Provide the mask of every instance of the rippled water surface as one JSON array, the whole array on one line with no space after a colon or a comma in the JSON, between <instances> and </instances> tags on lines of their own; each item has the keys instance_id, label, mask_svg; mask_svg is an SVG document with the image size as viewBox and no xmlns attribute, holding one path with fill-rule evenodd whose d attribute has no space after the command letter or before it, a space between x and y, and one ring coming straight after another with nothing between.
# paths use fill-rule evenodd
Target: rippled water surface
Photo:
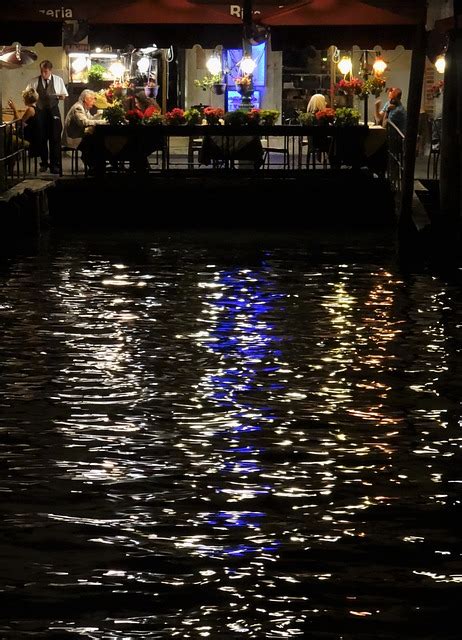
<instances>
[{"instance_id":1,"label":"rippled water surface","mask_svg":"<svg viewBox=\"0 0 462 640\"><path fill-rule=\"evenodd\" d=\"M2 260L0 273L1 359L0 405L1 575L0 638L267 638L362 639L459 638L458 619L462 577L460 528L462 295L459 288L429 273L401 273L389 240L302 237L247 237L230 234L226 237L138 234L46 237L37 251Z\"/></svg>"}]
</instances>

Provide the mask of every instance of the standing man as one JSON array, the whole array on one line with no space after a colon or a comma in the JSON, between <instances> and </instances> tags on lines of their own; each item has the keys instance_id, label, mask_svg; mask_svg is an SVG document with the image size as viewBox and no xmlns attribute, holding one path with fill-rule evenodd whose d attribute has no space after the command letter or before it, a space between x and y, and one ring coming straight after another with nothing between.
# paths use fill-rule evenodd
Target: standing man
<instances>
[{"instance_id":1,"label":"standing man","mask_svg":"<svg viewBox=\"0 0 462 640\"><path fill-rule=\"evenodd\" d=\"M40 64L40 75L32 79L26 89L35 89L39 96L37 111L39 130L39 140L41 164L40 171L45 171L50 167L50 173L59 173L60 171L62 121L59 110L59 101L67 97L68 93L62 78L52 73L53 63L48 60L43 60Z\"/></svg>"}]
</instances>

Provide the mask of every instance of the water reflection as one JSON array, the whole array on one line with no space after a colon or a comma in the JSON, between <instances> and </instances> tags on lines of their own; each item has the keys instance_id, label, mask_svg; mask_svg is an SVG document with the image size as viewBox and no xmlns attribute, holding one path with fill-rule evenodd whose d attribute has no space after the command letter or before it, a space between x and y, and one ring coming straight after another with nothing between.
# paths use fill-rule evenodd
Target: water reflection
<instances>
[{"instance_id":1,"label":"water reflection","mask_svg":"<svg viewBox=\"0 0 462 640\"><path fill-rule=\"evenodd\" d=\"M9 619L0 623L2 637L74 635L89 638L233 637L394 638L440 638L439 623L456 615L456 590L460 582L460 545L455 524L460 488L460 289L427 274L403 277L393 265L391 250L374 244L373 250L296 241L228 247L178 239L116 238L57 239L44 255L11 261L2 278L0 358L2 362L0 430L4 444L0 452L3 502L3 596Z\"/></svg>"}]
</instances>

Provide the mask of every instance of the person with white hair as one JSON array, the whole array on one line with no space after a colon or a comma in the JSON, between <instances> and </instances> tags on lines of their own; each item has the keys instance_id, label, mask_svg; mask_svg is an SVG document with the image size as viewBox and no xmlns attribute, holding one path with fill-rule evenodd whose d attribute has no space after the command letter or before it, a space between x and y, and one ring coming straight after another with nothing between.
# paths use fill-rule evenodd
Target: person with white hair
<instances>
[{"instance_id":1,"label":"person with white hair","mask_svg":"<svg viewBox=\"0 0 462 640\"><path fill-rule=\"evenodd\" d=\"M85 88L81 93L77 101L69 110L66 116L62 143L66 147L73 149L79 149L82 154L82 158L87 170L91 173L94 169L95 158L91 145L85 143L84 133L87 127L99 124L107 124L107 121L102 119L100 115L92 115L90 111L94 105L96 100L96 95L94 91Z\"/></svg>"},{"instance_id":2,"label":"person with white hair","mask_svg":"<svg viewBox=\"0 0 462 640\"><path fill-rule=\"evenodd\" d=\"M323 94L315 93L310 99L307 106L307 112L313 114L326 108L327 106L326 98Z\"/></svg>"},{"instance_id":3,"label":"person with white hair","mask_svg":"<svg viewBox=\"0 0 462 640\"><path fill-rule=\"evenodd\" d=\"M327 138L324 140L320 139L315 142L313 138L309 138L307 142L309 146L307 157L307 165L311 158L314 167L315 162L322 163L325 167L327 164L327 153L330 147L330 142ZM326 97L322 94L316 92L310 99L307 106L307 113L315 114L320 111L326 109L327 105Z\"/></svg>"},{"instance_id":4,"label":"person with white hair","mask_svg":"<svg viewBox=\"0 0 462 640\"><path fill-rule=\"evenodd\" d=\"M95 104L96 96L95 92L86 88L81 93L77 101L69 110L66 116L65 121L63 137L63 145L73 149L79 148L83 138L86 128L98 124L107 124L106 120L101 119L100 114L92 115L90 111Z\"/></svg>"}]
</instances>

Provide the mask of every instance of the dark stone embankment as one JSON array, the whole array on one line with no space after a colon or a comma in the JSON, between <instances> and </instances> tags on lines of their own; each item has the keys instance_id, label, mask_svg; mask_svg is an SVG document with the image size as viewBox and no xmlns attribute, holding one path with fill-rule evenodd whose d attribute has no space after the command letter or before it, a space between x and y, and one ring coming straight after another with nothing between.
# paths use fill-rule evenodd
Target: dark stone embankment
<instances>
[{"instance_id":1,"label":"dark stone embankment","mask_svg":"<svg viewBox=\"0 0 462 640\"><path fill-rule=\"evenodd\" d=\"M387 181L375 178L368 172L341 171L294 172L283 176L281 171L256 175L240 172L194 175L175 172L167 176L108 175L103 178L62 178L57 181L50 197L51 225L129 227L135 225L163 228L231 227L237 224L269 228L281 228L340 225L349 226L391 226L396 222L392 192Z\"/></svg>"},{"instance_id":2,"label":"dark stone embankment","mask_svg":"<svg viewBox=\"0 0 462 640\"><path fill-rule=\"evenodd\" d=\"M49 193L55 182L48 180L43 180L39 178L33 178L22 181L4 193L0 194L0 219L1 231L3 236L39 235L44 226L48 226L49 208Z\"/></svg>"}]
</instances>

